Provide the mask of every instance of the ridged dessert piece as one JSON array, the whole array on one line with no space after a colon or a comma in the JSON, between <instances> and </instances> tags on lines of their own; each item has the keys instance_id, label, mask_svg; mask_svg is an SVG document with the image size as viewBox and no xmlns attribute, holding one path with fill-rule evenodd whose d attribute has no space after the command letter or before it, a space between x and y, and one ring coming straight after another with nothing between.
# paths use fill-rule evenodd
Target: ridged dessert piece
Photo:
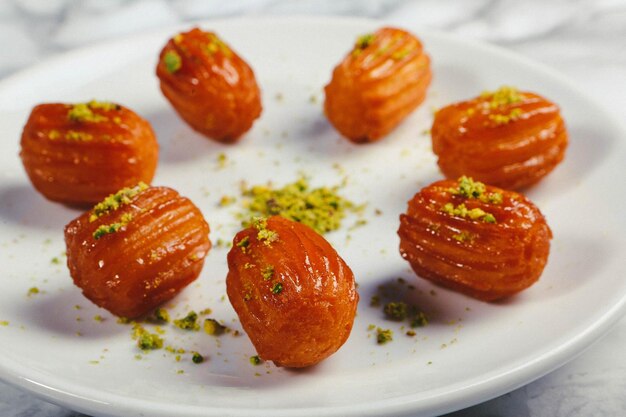
<instances>
[{"instance_id":1,"label":"ridged dessert piece","mask_svg":"<svg viewBox=\"0 0 626 417\"><path fill-rule=\"evenodd\" d=\"M160 54L156 70L162 92L183 120L195 130L205 136L220 142L229 143L237 141L242 135L250 129L254 121L260 116L262 109L260 93L253 70L241 57L214 33L194 28L189 31L178 34L168 41Z\"/></svg>"},{"instance_id":2,"label":"ridged dessert piece","mask_svg":"<svg viewBox=\"0 0 626 417\"><path fill-rule=\"evenodd\" d=\"M69 104L56 103L42 104L34 107L22 132L20 156L25 169L34 187L47 199L71 205L85 206L92 205L120 189L141 182L150 183L155 173L158 157L158 143L150 124L131 110L118 104L106 102L91 101L87 103Z\"/></svg>"},{"instance_id":3,"label":"ridged dessert piece","mask_svg":"<svg viewBox=\"0 0 626 417\"><path fill-rule=\"evenodd\" d=\"M230 301L238 315L242 325L262 359L272 361L278 366L298 368L314 365L331 355L342 346L350 334L356 312L358 296L352 271L327 241L308 226L277 216L266 219L256 219L252 226L240 231L233 240L233 246L228 255L227 293Z\"/></svg>"},{"instance_id":4,"label":"ridged dessert piece","mask_svg":"<svg viewBox=\"0 0 626 417\"><path fill-rule=\"evenodd\" d=\"M494 92L485 92L476 98L447 106L437 111L431 131L433 150L438 157L438 165L447 178L457 178L462 175L467 175L485 183L507 189L521 189L537 182L549 173L563 160L568 143L568 134L558 106L535 93L519 91L515 88L505 86Z\"/></svg>"},{"instance_id":5,"label":"ridged dessert piece","mask_svg":"<svg viewBox=\"0 0 626 417\"><path fill-rule=\"evenodd\" d=\"M432 77L429 57L425 52L419 39L404 30L387 27L359 37L353 48L339 65L334 69L330 83L325 88L325 96L324 111L329 121L343 136L356 143L372 142L380 139L389 133L423 102Z\"/></svg>"},{"instance_id":6,"label":"ridged dessert piece","mask_svg":"<svg viewBox=\"0 0 626 417\"><path fill-rule=\"evenodd\" d=\"M521 194L485 185L462 176L458 181L446 180L436 182L424 188L409 201L407 213L400 216L400 253L418 275L426 279L482 300L491 301L510 296L529 287L538 280L547 262L552 234L543 215L533 203Z\"/></svg>"},{"instance_id":7,"label":"ridged dessert piece","mask_svg":"<svg viewBox=\"0 0 626 417\"><path fill-rule=\"evenodd\" d=\"M135 318L150 313L154 308L171 299L199 276L204 263L204 259L211 247L209 236L209 226L196 206L188 199L179 195L175 190L165 187L149 187L142 183L134 187L125 188L110 196L65 226L65 238L67 249L67 263L74 282L92 302L118 316L128 318Z\"/></svg>"}]
</instances>

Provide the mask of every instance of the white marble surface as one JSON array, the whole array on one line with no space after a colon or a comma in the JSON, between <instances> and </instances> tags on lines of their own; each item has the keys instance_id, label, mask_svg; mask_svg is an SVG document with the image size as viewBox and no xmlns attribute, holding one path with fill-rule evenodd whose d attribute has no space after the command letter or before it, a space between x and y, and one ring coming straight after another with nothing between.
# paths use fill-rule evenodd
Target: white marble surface
<instances>
[{"instance_id":1,"label":"white marble surface","mask_svg":"<svg viewBox=\"0 0 626 417\"><path fill-rule=\"evenodd\" d=\"M623 120L626 107L626 0L415 0L136 0L0 0L0 78L69 49L166 25L189 21L238 15L350 15L383 18L409 29L432 28L494 43L551 66L579 83L582 89L602 102L619 119ZM615 328L576 359L540 379L501 397L448 415L455 417L607 417L626 416L626 319L622 319ZM0 417L68 417L82 415L45 402L0 382Z\"/></svg>"}]
</instances>

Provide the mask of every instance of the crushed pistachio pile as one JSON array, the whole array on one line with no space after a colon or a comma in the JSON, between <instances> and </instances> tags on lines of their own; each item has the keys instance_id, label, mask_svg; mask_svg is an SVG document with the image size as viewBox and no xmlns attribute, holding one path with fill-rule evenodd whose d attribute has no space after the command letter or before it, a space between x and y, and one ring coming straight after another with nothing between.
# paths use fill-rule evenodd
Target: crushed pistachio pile
<instances>
[{"instance_id":1,"label":"crushed pistachio pile","mask_svg":"<svg viewBox=\"0 0 626 417\"><path fill-rule=\"evenodd\" d=\"M242 220L243 226L247 227L252 224L252 219L256 217L269 217L275 215L279 215L290 220L302 223L312 228L318 233L323 234L338 229L347 211L358 212L363 211L363 206L358 206L338 194L339 187L323 187L311 189L306 178L301 178L294 182L276 190L270 185L258 185L243 189L242 193L245 212L239 215Z\"/></svg>"}]
</instances>

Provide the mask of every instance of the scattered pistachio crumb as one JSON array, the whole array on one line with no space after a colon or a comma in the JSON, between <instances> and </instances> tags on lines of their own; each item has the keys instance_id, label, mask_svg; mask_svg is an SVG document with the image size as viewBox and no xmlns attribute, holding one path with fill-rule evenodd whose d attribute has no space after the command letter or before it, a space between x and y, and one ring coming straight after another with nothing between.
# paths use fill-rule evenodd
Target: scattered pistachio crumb
<instances>
[{"instance_id":1,"label":"scattered pistachio crumb","mask_svg":"<svg viewBox=\"0 0 626 417\"><path fill-rule=\"evenodd\" d=\"M41 293L38 287L32 287L28 290L27 294L29 297L33 295Z\"/></svg>"},{"instance_id":2,"label":"scattered pistachio crumb","mask_svg":"<svg viewBox=\"0 0 626 417\"><path fill-rule=\"evenodd\" d=\"M53 264L57 265L61 263L60 259L57 257L53 257L50 262Z\"/></svg>"},{"instance_id":3,"label":"scattered pistachio crumb","mask_svg":"<svg viewBox=\"0 0 626 417\"><path fill-rule=\"evenodd\" d=\"M385 344L393 340L393 334L392 330L388 329L383 329L379 327L378 327L376 331L377 341L378 344Z\"/></svg>"},{"instance_id":4,"label":"scattered pistachio crumb","mask_svg":"<svg viewBox=\"0 0 626 417\"><path fill-rule=\"evenodd\" d=\"M408 305L404 302L390 302L384 305L384 312L387 318L397 321L401 321L405 320L408 314Z\"/></svg>"},{"instance_id":5,"label":"scattered pistachio crumb","mask_svg":"<svg viewBox=\"0 0 626 417\"><path fill-rule=\"evenodd\" d=\"M134 340L137 340L137 345L142 351L153 350L162 348L163 344L163 339L159 335L155 333L151 333L139 324L135 324L132 329L131 335Z\"/></svg>"},{"instance_id":6,"label":"scattered pistachio crumb","mask_svg":"<svg viewBox=\"0 0 626 417\"><path fill-rule=\"evenodd\" d=\"M0 320L0 326L5 326L3 327L9 326L9 321L5 320Z\"/></svg>"},{"instance_id":7,"label":"scattered pistachio crumb","mask_svg":"<svg viewBox=\"0 0 626 417\"><path fill-rule=\"evenodd\" d=\"M262 362L261 358L257 355L249 357L249 360L251 364L256 366L261 364Z\"/></svg>"},{"instance_id":8,"label":"scattered pistachio crumb","mask_svg":"<svg viewBox=\"0 0 626 417\"><path fill-rule=\"evenodd\" d=\"M170 321L170 316L168 311L164 308L157 308L153 313L152 318L155 321L159 323L169 323Z\"/></svg>"},{"instance_id":9,"label":"scattered pistachio crumb","mask_svg":"<svg viewBox=\"0 0 626 417\"><path fill-rule=\"evenodd\" d=\"M416 332L412 330L408 330L407 332L406 330L406 335L410 337L414 337L416 334Z\"/></svg>"},{"instance_id":10,"label":"scattered pistachio crumb","mask_svg":"<svg viewBox=\"0 0 626 417\"><path fill-rule=\"evenodd\" d=\"M227 327L221 324L216 320L212 318L208 318L204 320L204 322L203 327L206 334L217 336L223 334Z\"/></svg>"},{"instance_id":11,"label":"scattered pistachio crumb","mask_svg":"<svg viewBox=\"0 0 626 417\"><path fill-rule=\"evenodd\" d=\"M197 322L198 314L194 311L190 311L184 318L180 319L175 319L173 323L177 327L181 329L186 330L198 331L201 328Z\"/></svg>"}]
</instances>

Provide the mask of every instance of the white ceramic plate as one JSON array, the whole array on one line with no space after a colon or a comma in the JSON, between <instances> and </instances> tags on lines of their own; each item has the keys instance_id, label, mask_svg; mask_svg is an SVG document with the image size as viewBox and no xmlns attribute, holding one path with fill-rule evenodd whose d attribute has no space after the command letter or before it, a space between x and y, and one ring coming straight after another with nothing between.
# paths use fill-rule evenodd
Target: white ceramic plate
<instances>
[{"instance_id":1,"label":"white ceramic plate","mask_svg":"<svg viewBox=\"0 0 626 417\"><path fill-rule=\"evenodd\" d=\"M624 174L624 135L601 109L553 71L499 49L439 34L419 33L434 63L434 80L426 102L390 136L375 144L360 147L340 138L321 115L322 88L356 37L381 25L372 21L327 19L257 19L211 22L202 26L218 31L254 68L263 91L264 113L240 144L225 147L200 137L182 123L159 92L154 70L157 52L174 30L136 37L70 53L12 77L0 84L0 249L0 321L10 322L0 328L0 377L53 402L90 414L123 416L390 415L431 415L458 409L514 389L558 367L599 337L624 311L626 297L624 189L619 180ZM270 180L279 185L295 180L301 172L310 176L313 186L347 183L341 192L354 201L367 203L367 225L349 231L356 218L349 218L344 228L327 236L353 269L360 285L361 302L351 337L339 352L313 369L295 372L264 364L254 367L247 359L256 353L246 336L211 336L167 327L166 343L206 354L210 360L197 366L186 353L178 363L172 354L158 350L137 358L129 327L117 323L114 317L89 303L72 284L64 263L63 225L80 213L45 200L31 188L18 159L19 134L32 106L38 102L81 102L92 98L122 102L150 120L159 136L161 155L155 184L171 186L194 200L212 226L212 240L230 240L238 227L235 205L220 209L217 203L223 195L237 196L241 179L256 185ZM572 137L565 162L528 193L549 219L554 235L549 263L539 283L520 295L499 304L482 303L416 279L398 253L397 221L409 198L423 186L440 178L425 130L431 126L432 108L469 97L506 83L540 93L560 104ZM233 310L225 299L226 248L214 248L209 255L201 277L169 305L173 315L211 307L212 316L240 329ZM406 296L429 314L430 324L408 338L396 323L386 322L380 309L368 306L379 285L395 286L400 276L417 287ZM383 346L376 345L368 324L394 329L395 341ZM227 167L219 168L218 153L227 154ZM28 289L37 286L41 293L28 296ZM92 319L99 313L105 322ZM62 264L50 262L58 256Z\"/></svg>"}]
</instances>

